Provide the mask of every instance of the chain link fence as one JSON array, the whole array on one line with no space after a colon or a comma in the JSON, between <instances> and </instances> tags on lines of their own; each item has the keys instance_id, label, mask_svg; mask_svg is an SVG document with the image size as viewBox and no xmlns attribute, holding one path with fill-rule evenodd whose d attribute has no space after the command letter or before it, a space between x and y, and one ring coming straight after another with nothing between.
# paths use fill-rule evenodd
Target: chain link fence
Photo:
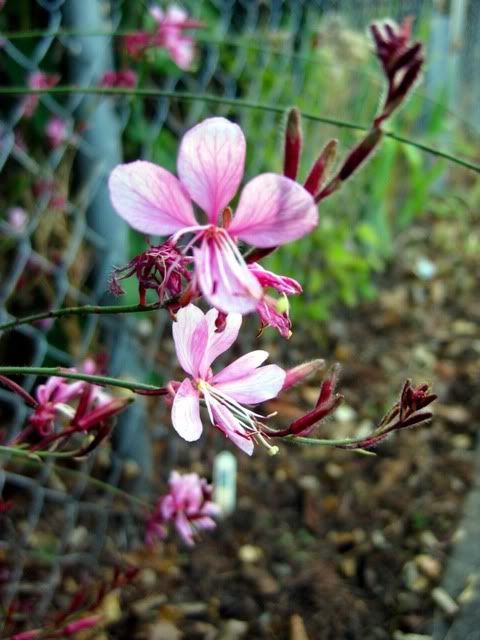
<instances>
[{"instance_id":1,"label":"chain link fence","mask_svg":"<svg viewBox=\"0 0 480 640\"><path fill-rule=\"evenodd\" d=\"M66 120L75 142L49 151L39 129L30 131L23 118L24 98L6 101L0 107L0 176L17 203L0 196L2 254L0 258L0 320L63 306L111 303L107 285L112 266L125 263L131 255L131 239L124 225L120 225L109 203L106 180L112 166L122 161L121 143L139 103L128 99L70 94L64 99L44 94L40 99L45 120L54 115ZM176 437L164 438L169 431L162 405L148 406L140 400L119 420L111 450L102 449L86 461L59 470L54 464L19 463L4 458L0 478L0 496L13 496L22 516L13 521L3 517L0 553L3 607L23 597L30 602L28 616L40 620L52 605L63 572L95 567L108 549L125 550L142 538L127 505L91 478L144 495L155 477L154 456L161 456L163 469L168 470L175 461L205 455L212 459L212 446L187 450ZM191 15L206 22L215 36L209 40L200 34L198 65L194 73L157 74L158 89L254 100L260 95L266 104L289 106L286 95L312 100L310 111L318 112L312 78L311 44L315 38L327 37L329 27L364 30L370 19L387 15L399 19L407 15L429 16L435 5L420 0L373 2L330 0L271 0L263 3L252 0L193 0L185 5ZM4 365L71 366L96 352L107 354L108 374L161 383L172 375L168 314L140 317L97 316L65 318L3 332L0 338L0 360ZM61 83L95 87L103 73L115 66L115 31L123 25L122 16L131 10L130 3L89 0L31 0L29 24L46 32L43 36L25 40L2 38L0 71L6 84L26 85L29 73L50 68L61 69ZM166 131L174 141L200 119L213 113L235 117L247 132L255 130L255 139L250 139L249 174L265 169L266 150L278 156L280 121L278 113L178 98L158 97L144 100L149 126L140 144L141 157L159 159L159 136ZM19 430L27 414L22 400L0 387L2 425L11 435ZM5 213L12 205L22 206L29 216L21 228L12 226ZM359 102L360 86L341 107L352 118L362 114ZM8 31L12 31L23 12L9 9L8 2L4 12ZM310 125L323 138L336 129L317 123ZM31 392L39 382L30 376L20 382ZM370 77L369 86L376 93L380 79ZM138 2L137 13L147 12L147 5ZM175 146L167 151L175 161Z\"/></svg>"}]
</instances>

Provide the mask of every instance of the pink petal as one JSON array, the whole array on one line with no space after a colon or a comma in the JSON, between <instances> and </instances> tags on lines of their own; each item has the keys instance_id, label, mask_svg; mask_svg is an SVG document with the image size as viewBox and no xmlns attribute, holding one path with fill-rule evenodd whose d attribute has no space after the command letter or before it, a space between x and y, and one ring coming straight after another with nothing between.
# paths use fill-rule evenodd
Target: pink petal
<instances>
[{"instance_id":1,"label":"pink petal","mask_svg":"<svg viewBox=\"0 0 480 640\"><path fill-rule=\"evenodd\" d=\"M177 357L184 371L195 377L199 375L199 369L206 350L208 346L208 337L209 331L207 322L203 313L199 308L192 304L180 309L176 315L176 320L172 326L172 331Z\"/></svg>"},{"instance_id":2,"label":"pink petal","mask_svg":"<svg viewBox=\"0 0 480 640\"><path fill-rule=\"evenodd\" d=\"M158 6L154 5L149 8L149 12L152 17L156 22L160 24L164 19L165 15L162 9Z\"/></svg>"},{"instance_id":3,"label":"pink petal","mask_svg":"<svg viewBox=\"0 0 480 640\"><path fill-rule=\"evenodd\" d=\"M231 235L237 236L246 242L258 247L270 247L296 240L313 230L318 223L318 214L317 207L311 194L306 191L303 187L289 178L271 173L267 173L256 177L244 187L234 218L228 230Z\"/></svg>"},{"instance_id":4,"label":"pink petal","mask_svg":"<svg viewBox=\"0 0 480 640\"><path fill-rule=\"evenodd\" d=\"M193 212L193 208L187 193L177 178L166 170L152 163L144 161L138 161L121 165L113 169L109 179L109 185L111 201L118 214L135 229L144 233L158 235L168 235L183 228L197 225Z\"/></svg>"},{"instance_id":5,"label":"pink petal","mask_svg":"<svg viewBox=\"0 0 480 640\"><path fill-rule=\"evenodd\" d=\"M253 312L261 299L263 291L258 281L249 271L247 265L239 260L226 245L219 245L215 240L204 240L199 249L194 249L193 253L196 273L201 291L211 305L226 313L239 313L244 314Z\"/></svg>"},{"instance_id":6,"label":"pink petal","mask_svg":"<svg viewBox=\"0 0 480 640\"><path fill-rule=\"evenodd\" d=\"M186 378L181 384L175 395L172 407L172 422L175 429L182 438L189 442L195 441L200 438L203 428L200 416L199 393L193 386L190 379Z\"/></svg>"},{"instance_id":7,"label":"pink petal","mask_svg":"<svg viewBox=\"0 0 480 640\"><path fill-rule=\"evenodd\" d=\"M239 126L223 118L217 117L205 120L188 131L183 138L178 155L177 168L180 179L193 200L206 212L211 223L216 224L220 213L229 203L236 194L244 172L246 145L243 133Z\"/></svg>"},{"instance_id":8,"label":"pink petal","mask_svg":"<svg viewBox=\"0 0 480 640\"><path fill-rule=\"evenodd\" d=\"M262 286L263 287L269 287L287 295L293 295L302 293L303 290L300 284L295 280L287 276L279 275L265 269L257 263L250 263L248 266L249 270L254 274Z\"/></svg>"},{"instance_id":9,"label":"pink petal","mask_svg":"<svg viewBox=\"0 0 480 640\"><path fill-rule=\"evenodd\" d=\"M191 524L186 516L183 512L179 512L175 519L175 524L177 531L182 538L185 543L189 546L194 546L194 531Z\"/></svg>"},{"instance_id":10,"label":"pink petal","mask_svg":"<svg viewBox=\"0 0 480 640\"><path fill-rule=\"evenodd\" d=\"M241 404L256 404L276 397L282 389L286 374L281 368L276 365L268 365L259 368L251 372L240 378L236 378L226 382L215 383L215 388L229 396Z\"/></svg>"},{"instance_id":11,"label":"pink petal","mask_svg":"<svg viewBox=\"0 0 480 640\"><path fill-rule=\"evenodd\" d=\"M216 332L215 322L219 312L215 309L211 309L206 313L206 318L208 326L209 335L208 340L208 346L205 352L200 369L200 374L203 378L207 373L211 365L218 356L228 350L237 339L242 321L242 316L237 313L229 313L226 318L224 330L220 332Z\"/></svg>"},{"instance_id":12,"label":"pink petal","mask_svg":"<svg viewBox=\"0 0 480 640\"><path fill-rule=\"evenodd\" d=\"M245 430L228 409L212 398L210 402L216 425L236 446L249 455L252 455L254 448L254 444L252 439L247 437Z\"/></svg>"},{"instance_id":13,"label":"pink petal","mask_svg":"<svg viewBox=\"0 0 480 640\"><path fill-rule=\"evenodd\" d=\"M211 383L215 385L222 383L233 381L251 374L268 358L268 351L256 350L242 356L236 360L213 377Z\"/></svg>"}]
</instances>

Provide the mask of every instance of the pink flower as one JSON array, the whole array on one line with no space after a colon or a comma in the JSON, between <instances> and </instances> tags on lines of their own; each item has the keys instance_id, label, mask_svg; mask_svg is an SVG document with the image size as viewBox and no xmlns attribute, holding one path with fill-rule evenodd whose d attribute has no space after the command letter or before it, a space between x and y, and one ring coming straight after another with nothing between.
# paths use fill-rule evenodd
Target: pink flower
<instances>
[{"instance_id":1,"label":"pink flower","mask_svg":"<svg viewBox=\"0 0 480 640\"><path fill-rule=\"evenodd\" d=\"M18 232L22 232L25 228L28 221L28 216L26 212L23 208L19 207L11 207L7 212L8 221L10 225L14 230Z\"/></svg>"},{"instance_id":2,"label":"pink flower","mask_svg":"<svg viewBox=\"0 0 480 640\"><path fill-rule=\"evenodd\" d=\"M98 86L105 87L135 88L137 84L137 76L136 72L130 69L125 69L117 72L112 70L105 72L100 81Z\"/></svg>"},{"instance_id":3,"label":"pink flower","mask_svg":"<svg viewBox=\"0 0 480 640\"><path fill-rule=\"evenodd\" d=\"M155 510L147 522L146 531L146 544L151 544L157 539L164 539L167 534L166 524L173 522L179 534L187 545L193 546L195 538L199 530L210 530L215 528L216 524L213 518L219 514L219 507L211 501L212 488L205 480L194 473L182 475L172 470L169 481L169 493L158 500Z\"/></svg>"},{"instance_id":4,"label":"pink flower","mask_svg":"<svg viewBox=\"0 0 480 640\"><path fill-rule=\"evenodd\" d=\"M200 399L205 403L211 423L218 428L241 449L251 456L253 452L255 438L270 448L260 432L261 423L256 419L262 417L242 405L254 405L276 397L282 388L285 380L286 373L276 365L259 366L268 358L268 352L259 350L244 355L216 374L212 372L211 365L215 359L229 348L237 338L242 320L241 314L228 314L222 333L216 332L217 310L211 309L206 315L197 307L191 304L179 310L172 330L178 359L183 369L190 377L184 379L175 392L172 408L172 423L179 435L189 442L200 438L203 429L200 414Z\"/></svg>"},{"instance_id":5,"label":"pink flower","mask_svg":"<svg viewBox=\"0 0 480 640\"><path fill-rule=\"evenodd\" d=\"M268 295L264 294L257 307L257 313L260 319L262 331L266 327L270 326L277 329L282 337L289 338L292 333L291 329L292 325L289 315L289 304L286 296L298 294L302 292L302 286L295 280L286 276L280 276L272 272L266 270L257 263L252 263L248 265L249 270L257 279L263 288L272 288L285 296L279 300L277 300Z\"/></svg>"},{"instance_id":6,"label":"pink flower","mask_svg":"<svg viewBox=\"0 0 480 640\"><path fill-rule=\"evenodd\" d=\"M45 384L39 385L36 391L35 396L37 403L34 413L29 418L28 423L40 436L44 437L48 435L53 431L55 422L57 415L62 415L71 421L75 414L75 409L68 403L77 398L79 398L83 390L85 383L81 381L70 383L60 377L54 376L49 378Z\"/></svg>"},{"instance_id":7,"label":"pink flower","mask_svg":"<svg viewBox=\"0 0 480 640\"><path fill-rule=\"evenodd\" d=\"M59 82L60 78L59 74L51 74L39 71L37 71L30 74L27 81L28 87L34 89L47 89L53 87ZM24 116L28 118L32 117L37 107L40 97L38 94L34 94L27 97L24 102Z\"/></svg>"},{"instance_id":8,"label":"pink flower","mask_svg":"<svg viewBox=\"0 0 480 640\"><path fill-rule=\"evenodd\" d=\"M188 15L182 8L177 5L170 5L165 14L157 5L151 8L150 13L157 23L156 43L166 48L174 62L182 69L189 69L193 61L195 52L194 47L194 39L190 36L185 34L184 30L189 24Z\"/></svg>"},{"instance_id":9,"label":"pink flower","mask_svg":"<svg viewBox=\"0 0 480 640\"><path fill-rule=\"evenodd\" d=\"M68 123L63 119L56 116L50 118L45 128L45 132L49 143L52 148L55 148L59 146L63 143L67 141L68 137Z\"/></svg>"},{"instance_id":10,"label":"pink flower","mask_svg":"<svg viewBox=\"0 0 480 640\"><path fill-rule=\"evenodd\" d=\"M114 399L100 387L81 380L73 382L59 376L51 376L45 383L38 386L33 397L6 378L2 377L3 384L10 388L23 398L27 404L32 407L33 412L28 419L27 428L17 436L16 440L20 441L33 431L39 436L46 439L42 445L58 439L59 434L52 436L57 418L61 417L69 426L69 432L86 431L95 427L120 411L128 400L122 399L118 400ZM98 372L97 365L93 359L87 358L79 367L80 372L92 375Z\"/></svg>"},{"instance_id":11,"label":"pink flower","mask_svg":"<svg viewBox=\"0 0 480 640\"><path fill-rule=\"evenodd\" d=\"M175 245L181 237L190 232L194 236L183 249L184 253L193 250L196 283L211 305L224 312L248 313L255 311L263 296L263 289L258 279L249 270L237 246L237 239L261 248L281 245L299 238L311 231L318 223L318 213L312 195L291 179L271 173L262 174L253 179L244 187L234 216L231 221L227 206L236 194L244 173L246 143L241 127L219 117L206 120L188 131L182 139L177 162L179 179L166 170L149 162L139 161L118 166L112 171L109 182L112 203L120 216L134 228L144 233L164 236L173 234L172 241ZM194 215L192 200L206 213L208 223L200 226ZM219 219L223 212L225 226L220 226Z\"/></svg>"},{"instance_id":12,"label":"pink flower","mask_svg":"<svg viewBox=\"0 0 480 640\"><path fill-rule=\"evenodd\" d=\"M204 27L202 23L188 18L188 14L180 7L172 4L165 13L159 6L154 6L149 10L156 23L156 29L155 33L139 32L125 36L124 43L128 54L134 57L138 57L144 54L149 47L161 47L166 49L175 63L182 69L189 69L195 54L195 41L191 36L184 34L187 29Z\"/></svg>"}]
</instances>

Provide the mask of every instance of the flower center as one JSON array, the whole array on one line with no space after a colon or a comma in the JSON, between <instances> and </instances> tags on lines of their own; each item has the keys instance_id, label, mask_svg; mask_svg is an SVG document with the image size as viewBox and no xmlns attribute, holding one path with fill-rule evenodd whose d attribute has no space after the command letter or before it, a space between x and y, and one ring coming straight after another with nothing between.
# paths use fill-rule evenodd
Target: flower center
<instances>
[{"instance_id":1,"label":"flower center","mask_svg":"<svg viewBox=\"0 0 480 640\"><path fill-rule=\"evenodd\" d=\"M243 434L258 441L267 448L269 455L276 455L279 450L277 446L272 446L261 431L262 423L259 419L265 419L269 417L257 413L245 407L239 403L233 398L202 379L195 380L197 389L202 395L212 424L216 423L213 414L211 403L212 399L216 401L229 411L233 416L246 430L248 434Z\"/></svg>"}]
</instances>

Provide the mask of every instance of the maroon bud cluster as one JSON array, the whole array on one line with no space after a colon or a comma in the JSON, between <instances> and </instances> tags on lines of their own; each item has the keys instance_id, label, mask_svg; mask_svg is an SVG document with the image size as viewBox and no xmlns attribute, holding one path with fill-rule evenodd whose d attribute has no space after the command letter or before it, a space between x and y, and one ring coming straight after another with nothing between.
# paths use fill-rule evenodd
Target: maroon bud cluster
<instances>
[{"instance_id":1,"label":"maroon bud cluster","mask_svg":"<svg viewBox=\"0 0 480 640\"><path fill-rule=\"evenodd\" d=\"M336 192L367 160L378 146L383 136L381 126L404 101L418 79L424 63L422 44L410 42L411 32L411 19L407 18L400 26L388 20L370 25L370 29L374 42L377 56L381 62L387 84L387 89L380 114L375 117L369 130L359 143L348 153L333 177L328 177L336 156L338 141L334 139L327 142L314 163L304 184L305 189L311 193L317 203ZM284 148L284 175L296 180L300 160L302 142L301 123L301 115L298 109L294 107L287 114L287 123Z\"/></svg>"},{"instance_id":2,"label":"maroon bud cluster","mask_svg":"<svg viewBox=\"0 0 480 640\"><path fill-rule=\"evenodd\" d=\"M77 399L76 409L71 408L71 414L66 425L59 431L55 431L55 424L58 417L58 409L59 403L53 394L50 399L38 400L23 389L16 383L4 376L0 376L0 383L21 397L27 405L33 409L25 427L9 445L27 447L29 452L50 450L66 444L77 434L93 436L86 445L79 449L72 450L72 457L82 457L98 446L104 439L110 435L112 428L112 418L124 410L131 401L131 398L112 398L106 397L99 405L98 400L98 386L86 383L77 384L78 393L71 399ZM59 387L67 387L66 381L57 378Z\"/></svg>"},{"instance_id":3,"label":"maroon bud cluster","mask_svg":"<svg viewBox=\"0 0 480 640\"><path fill-rule=\"evenodd\" d=\"M351 449L368 449L374 447L389 436L392 432L407 428L414 427L429 421L433 415L431 411L423 411L425 408L437 399L437 395L432 393L428 384L422 384L412 388L411 382L407 380L404 385L399 399L381 420L377 428L370 434L363 439L358 440L350 444L338 445L340 448Z\"/></svg>"},{"instance_id":4,"label":"maroon bud cluster","mask_svg":"<svg viewBox=\"0 0 480 640\"><path fill-rule=\"evenodd\" d=\"M370 29L376 48L376 54L382 64L388 85L387 91L381 113L375 119L374 126L378 127L385 120L400 106L418 79L424 62L422 43L411 43L411 18L406 18L400 26L388 21L372 24Z\"/></svg>"},{"instance_id":5,"label":"maroon bud cluster","mask_svg":"<svg viewBox=\"0 0 480 640\"><path fill-rule=\"evenodd\" d=\"M169 241L168 241L160 245L152 246L145 252L134 257L127 265L115 269L112 274L109 285L111 291L115 296L125 293L119 282L134 275L138 281L140 304L145 306L147 290L155 290L160 304L170 297L180 296L185 284L190 282L191 274L187 267L192 260L184 255Z\"/></svg>"},{"instance_id":6,"label":"maroon bud cluster","mask_svg":"<svg viewBox=\"0 0 480 640\"><path fill-rule=\"evenodd\" d=\"M295 420L285 429L278 431L268 431L268 436L273 437L300 436L304 437L309 436L319 423L333 412L343 400L343 395L339 394L335 392L338 381L340 367L335 363L328 371L321 384L318 398L314 408L306 414Z\"/></svg>"}]
</instances>

